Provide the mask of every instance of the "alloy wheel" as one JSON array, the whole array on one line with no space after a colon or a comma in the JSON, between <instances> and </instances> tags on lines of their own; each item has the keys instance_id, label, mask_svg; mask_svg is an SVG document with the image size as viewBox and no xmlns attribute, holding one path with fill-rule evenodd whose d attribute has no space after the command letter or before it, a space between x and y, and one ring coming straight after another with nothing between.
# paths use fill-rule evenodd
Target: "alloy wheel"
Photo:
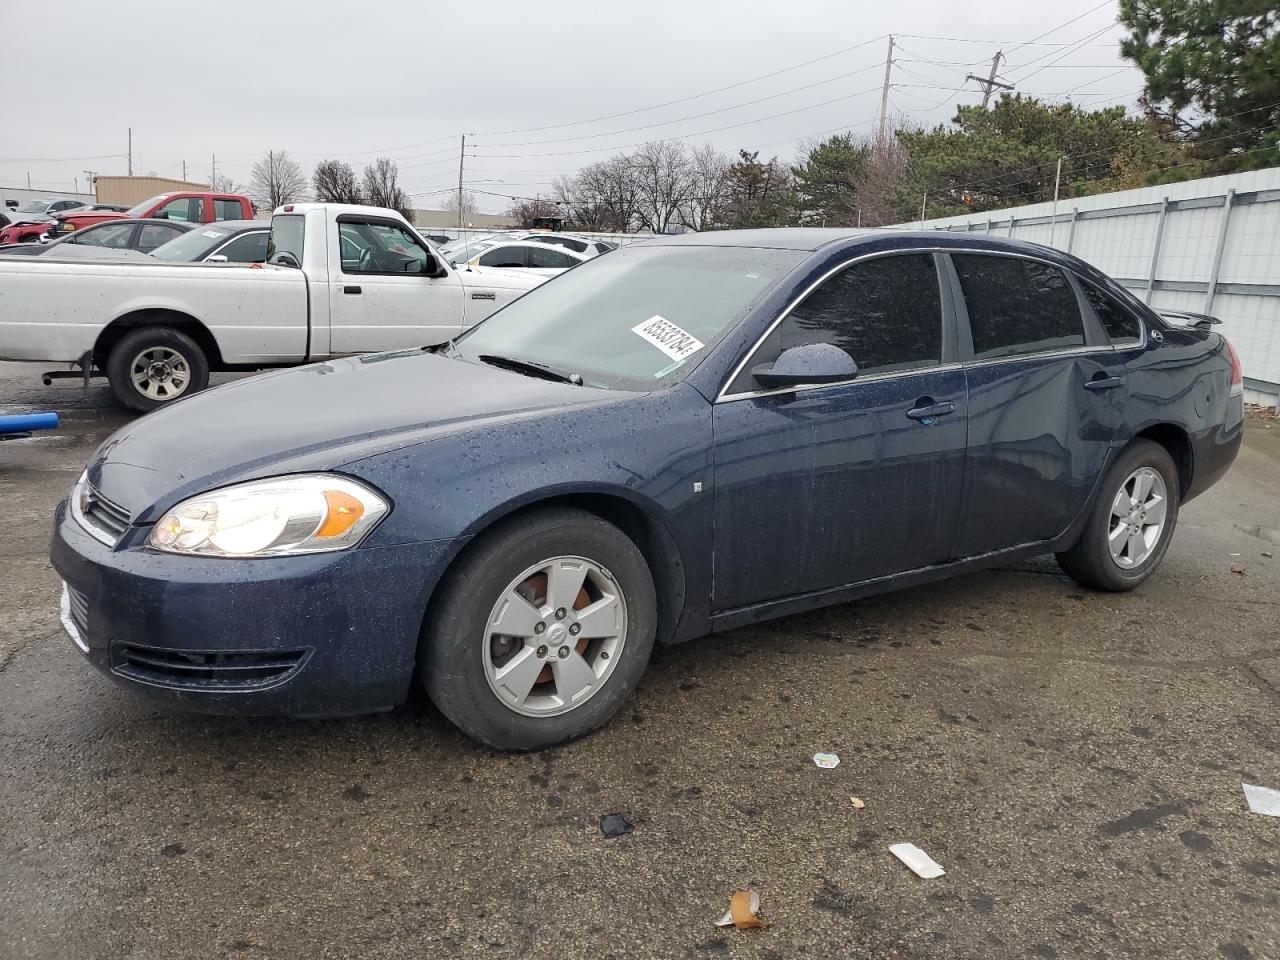
<instances>
[{"instance_id":1,"label":"alloy wheel","mask_svg":"<svg viewBox=\"0 0 1280 960\"><path fill-rule=\"evenodd\" d=\"M1160 473L1153 468L1144 466L1134 471L1120 487L1113 501L1108 529L1108 544L1112 559L1121 569L1131 569L1143 564L1157 547L1164 529L1167 510L1167 494L1165 482Z\"/></svg>"}]
</instances>

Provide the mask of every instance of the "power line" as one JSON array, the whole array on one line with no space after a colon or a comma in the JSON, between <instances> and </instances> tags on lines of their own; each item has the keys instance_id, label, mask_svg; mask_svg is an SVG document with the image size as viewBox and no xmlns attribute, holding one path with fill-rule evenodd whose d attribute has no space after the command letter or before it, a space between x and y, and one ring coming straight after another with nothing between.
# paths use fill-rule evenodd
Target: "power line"
<instances>
[{"instance_id":1,"label":"power line","mask_svg":"<svg viewBox=\"0 0 1280 960\"><path fill-rule=\"evenodd\" d=\"M1056 32L1068 26L1101 9L1112 5L1113 0L1103 0L1103 2L1094 7L1059 25L1039 35L1031 41L1020 44L1010 49L1009 53L1015 52L1023 47L1031 45Z\"/></svg>"},{"instance_id":2,"label":"power line","mask_svg":"<svg viewBox=\"0 0 1280 960\"><path fill-rule=\"evenodd\" d=\"M663 121L626 129L564 138L504 143L480 144L484 147L506 147L560 143L596 139L604 137L622 135L647 129L679 123L727 112L797 93L861 74L880 67L880 63L874 63L865 67L833 77L753 100L671 120Z\"/></svg>"},{"instance_id":3,"label":"power line","mask_svg":"<svg viewBox=\"0 0 1280 960\"><path fill-rule=\"evenodd\" d=\"M98 155L71 157L49 158L0 158L0 162L11 163L59 162L76 162L86 160L90 160L124 158L128 154L111 154L109 155Z\"/></svg>"},{"instance_id":4,"label":"power line","mask_svg":"<svg viewBox=\"0 0 1280 960\"><path fill-rule=\"evenodd\" d=\"M585 119L537 127L497 131L483 131L476 136L502 136L520 133L538 132L554 129L588 124L618 118L682 103L730 90L796 70L874 44L888 35L882 34L869 40L796 64L762 75L704 92L622 112Z\"/></svg>"},{"instance_id":5,"label":"power line","mask_svg":"<svg viewBox=\"0 0 1280 960\"><path fill-rule=\"evenodd\" d=\"M1091 40L1116 27L1118 23L1114 22L1076 41L1060 54L1056 59L1034 71L1020 78L1016 82L1021 83L1059 62L1082 48L1076 45ZM1020 66L1017 70L1023 70L1060 51L1051 51Z\"/></svg>"}]
</instances>

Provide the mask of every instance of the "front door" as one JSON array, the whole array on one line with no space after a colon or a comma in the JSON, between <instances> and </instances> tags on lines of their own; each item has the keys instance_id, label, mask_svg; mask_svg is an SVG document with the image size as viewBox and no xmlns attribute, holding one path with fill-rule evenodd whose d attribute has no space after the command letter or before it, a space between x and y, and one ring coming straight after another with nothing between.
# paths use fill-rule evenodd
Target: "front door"
<instances>
[{"instance_id":1,"label":"front door","mask_svg":"<svg viewBox=\"0 0 1280 960\"><path fill-rule=\"evenodd\" d=\"M936 256L924 253L894 255L855 262L825 280L788 314L755 349L714 407L714 604L716 612L904 572L950 559L955 535L966 452L967 401L963 369L953 362L948 298L943 296ZM752 380L751 369L775 359L783 349L820 341L841 347L858 363L858 375L843 384L764 390Z\"/></svg>"},{"instance_id":2,"label":"front door","mask_svg":"<svg viewBox=\"0 0 1280 960\"><path fill-rule=\"evenodd\" d=\"M971 358L966 361L969 396L969 452L957 554L966 557L1053 538L1064 532L1086 504L1107 457L1123 415L1127 393L1124 361L1111 344L1082 293L1059 267L1032 259L988 254L953 254L951 258L963 292L961 350Z\"/></svg>"},{"instance_id":3,"label":"front door","mask_svg":"<svg viewBox=\"0 0 1280 960\"><path fill-rule=\"evenodd\" d=\"M463 288L458 276L451 269L445 277L432 277L424 274L424 265L437 261L413 233L394 220L362 215L342 215L337 222L337 235L330 242L330 352L337 355L417 347L444 342L463 331Z\"/></svg>"}]
</instances>

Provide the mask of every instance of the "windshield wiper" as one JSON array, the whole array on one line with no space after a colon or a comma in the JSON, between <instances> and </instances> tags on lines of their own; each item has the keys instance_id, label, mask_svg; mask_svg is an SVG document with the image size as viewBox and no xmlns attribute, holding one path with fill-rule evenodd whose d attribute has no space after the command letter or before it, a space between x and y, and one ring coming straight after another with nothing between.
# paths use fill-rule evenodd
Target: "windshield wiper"
<instances>
[{"instance_id":1,"label":"windshield wiper","mask_svg":"<svg viewBox=\"0 0 1280 960\"><path fill-rule=\"evenodd\" d=\"M583 384L583 378L577 373L566 373L541 364L526 360L489 354L482 354L477 359L487 364L525 374L555 381L579 385Z\"/></svg>"}]
</instances>

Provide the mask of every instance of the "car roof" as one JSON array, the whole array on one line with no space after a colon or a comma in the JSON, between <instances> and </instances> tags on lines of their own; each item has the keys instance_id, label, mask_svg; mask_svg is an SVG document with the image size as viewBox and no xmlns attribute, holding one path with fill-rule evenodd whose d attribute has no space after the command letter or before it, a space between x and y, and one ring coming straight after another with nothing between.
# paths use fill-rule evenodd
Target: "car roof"
<instances>
[{"instance_id":1,"label":"car roof","mask_svg":"<svg viewBox=\"0 0 1280 960\"><path fill-rule=\"evenodd\" d=\"M240 232L255 229L270 230L270 221L266 220L251 219L249 220L222 220L196 225L204 229L215 228L227 229L232 232Z\"/></svg>"},{"instance_id":2,"label":"car roof","mask_svg":"<svg viewBox=\"0 0 1280 960\"><path fill-rule=\"evenodd\" d=\"M1006 250L1010 252L1027 253L1063 262L1076 260L1058 250L1035 243L982 233L956 233L945 231L902 230L891 228L768 228L760 229L711 231L659 237L639 241L642 246L708 246L781 249L814 252L829 246L857 246L874 243L882 247L900 246L905 249L927 246L993 251Z\"/></svg>"},{"instance_id":3,"label":"car roof","mask_svg":"<svg viewBox=\"0 0 1280 960\"><path fill-rule=\"evenodd\" d=\"M178 220L171 220L155 218L114 218L87 225L74 232L87 231L102 227L126 224L151 224L160 223L173 227L178 227L182 229L190 229L204 225ZM58 242L67 238L62 236ZM68 237L75 234L67 234Z\"/></svg>"}]
</instances>

